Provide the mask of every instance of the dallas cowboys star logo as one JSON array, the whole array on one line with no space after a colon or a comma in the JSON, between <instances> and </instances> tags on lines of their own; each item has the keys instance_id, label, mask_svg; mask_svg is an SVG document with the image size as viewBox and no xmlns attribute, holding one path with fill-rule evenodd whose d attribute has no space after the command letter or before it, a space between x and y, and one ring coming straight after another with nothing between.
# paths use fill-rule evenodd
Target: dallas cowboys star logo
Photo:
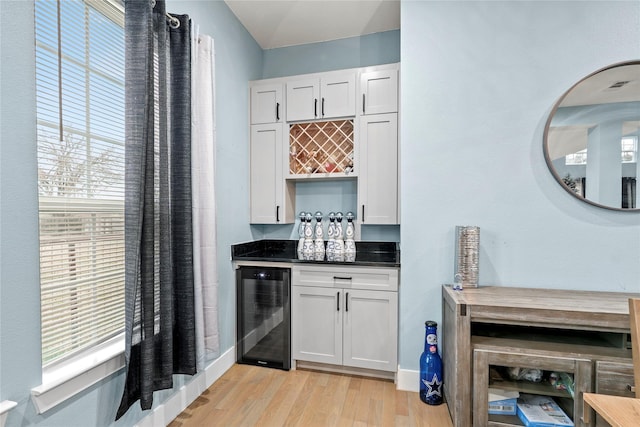
<instances>
[{"instance_id":1,"label":"dallas cowboys star logo","mask_svg":"<svg viewBox=\"0 0 640 427\"><path fill-rule=\"evenodd\" d=\"M438 378L437 374L434 373L434 374L431 381L426 381L428 380L424 379L422 381L427 388L426 398L434 395L438 396L442 396L441 391L442 381L439 381Z\"/></svg>"}]
</instances>

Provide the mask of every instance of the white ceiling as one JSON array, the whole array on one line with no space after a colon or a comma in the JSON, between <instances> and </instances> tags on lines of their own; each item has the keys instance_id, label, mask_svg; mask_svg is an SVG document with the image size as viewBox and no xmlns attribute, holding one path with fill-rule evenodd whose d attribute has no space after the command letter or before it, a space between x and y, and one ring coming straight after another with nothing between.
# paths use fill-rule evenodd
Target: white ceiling
<instances>
[{"instance_id":1,"label":"white ceiling","mask_svg":"<svg viewBox=\"0 0 640 427\"><path fill-rule=\"evenodd\" d=\"M618 66L602 71L590 76L577 84L563 100L561 106L567 106L588 105L601 104L615 102L627 102L640 101L640 64L631 64L633 65ZM627 82L620 87L615 87L622 82Z\"/></svg>"},{"instance_id":2,"label":"white ceiling","mask_svg":"<svg viewBox=\"0 0 640 427\"><path fill-rule=\"evenodd\" d=\"M268 49L347 38L391 30L400 29L400 0L224 0L248 31L263 49Z\"/></svg>"}]
</instances>

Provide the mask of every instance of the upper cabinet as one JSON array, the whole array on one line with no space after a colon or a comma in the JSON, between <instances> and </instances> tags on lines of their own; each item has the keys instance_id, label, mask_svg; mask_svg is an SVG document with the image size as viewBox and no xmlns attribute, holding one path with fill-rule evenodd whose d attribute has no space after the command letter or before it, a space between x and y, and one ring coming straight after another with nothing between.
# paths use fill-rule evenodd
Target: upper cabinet
<instances>
[{"instance_id":1,"label":"upper cabinet","mask_svg":"<svg viewBox=\"0 0 640 427\"><path fill-rule=\"evenodd\" d=\"M397 113L390 114L368 115L360 117L359 157L358 199L360 214L359 219L362 224L399 224L399 190L398 167L398 134Z\"/></svg>"},{"instance_id":2,"label":"upper cabinet","mask_svg":"<svg viewBox=\"0 0 640 427\"><path fill-rule=\"evenodd\" d=\"M256 84L251 86L250 95L250 120L251 124L259 124L278 123L284 121L283 90L283 84L278 83L276 84Z\"/></svg>"},{"instance_id":3,"label":"upper cabinet","mask_svg":"<svg viewBox=\"0 0 640 427\"><path fill-rule=\"evenodd\" d=\"M347 72L329 73L320 77L288 81L286 85L287 122L355 116L356 71Z\"/></svg>"},{"instance_id":4,"label":"upper cabinet","mask_svg":"<svg viewBox=\"0 0 640 427\"><path fill-rule=\"evenodd\" d=\"M295 195L296 183L305 180L349 179L357 182L357 220L359 224L399 224L400 218L399 156L400 140L398 132L399 64L386 64L376 66L250 81L250 179L250 222L260 224L287 224L295 222Z\"/></svg>"},{"instance_id":5,"label":"upper cabinet","mask_svg":"<svg viewBox=\"0 0 640 427\"><path fill-rule=\"evenodd\" d=\"M360 90L359 99L361 102L359 114L367 115L398 112L398 69L386 69L377 71L363 72L360 79Z\"/></svg>"},{"instance_id":6,"label":"upper cabinet","mask_svg":"<svg viewBox=\"0 0 640 427\"><path fill-rule=\"evenodd\" d=\"M274 124L251 125L250 146L250 222L264 224L281 224L294 222L295 218L293 208L295 196L295 190L293 186L286 182L283 176L283 124Z\"/></svg>"}]
</instances>

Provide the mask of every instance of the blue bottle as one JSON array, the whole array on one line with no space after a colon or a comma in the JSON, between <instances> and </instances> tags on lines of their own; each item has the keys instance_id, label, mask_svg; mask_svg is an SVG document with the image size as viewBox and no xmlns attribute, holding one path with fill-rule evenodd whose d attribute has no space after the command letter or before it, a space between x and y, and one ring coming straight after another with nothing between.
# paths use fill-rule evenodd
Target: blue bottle
<instances>
[{"instance_id":1,"label":"blue bottle","mask_svg":"<svg viewBox=\"0 0 640 427\"><path fill-rule=\"evenodd\" d=\"M443 383L442 370L442 360L438 352L437 343L437 323L434 321L425 321L426 333L424 351L420 358L420 399L424 402L431 405L440 405L443 401L443 392L442 387Z\"/></svg>"}]
</instances>

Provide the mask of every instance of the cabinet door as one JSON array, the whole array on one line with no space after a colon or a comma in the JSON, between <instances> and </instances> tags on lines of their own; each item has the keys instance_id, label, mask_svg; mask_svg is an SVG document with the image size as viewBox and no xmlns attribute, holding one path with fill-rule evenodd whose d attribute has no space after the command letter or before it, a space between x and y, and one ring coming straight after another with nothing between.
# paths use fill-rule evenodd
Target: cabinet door
<instances>
[{"instance_id":1,"label":"cabinet door","mask_svg":"<svg viewBox=\"0 0 640 427\"><path fill-rule=\"evenodd\" d=\"M283 88L282 84L264 84L262 85L256 85L252 86L250 92L251 124L261 124L282 122L283 116L282 96Z\"/></svg>"},{"instance_id":2,"label":"cabinet door","mask_svg":"<svg viewBox=\"0 0 640 427\"><path fill-rule=\"evenodd\" d=\"M597 361L595 371L595 392L601 394L614 395L635 398L635 393L631 390L634 385L634 375L633 364L631 359L626 363L620 363L608 361Z\"/></svg>"},{"instance_id":3,"label":"cabinet door","mask_svg":"<svg viewBox=\"0 0 640 427\"><path fill-rule=\"evenodd\" d=\"M297 286L292 286L292 355L293 359L332 364L342 364L342 322L343 310L341 306L343 302L342 291L338 289Z\"/></svg>"},{"instance_id":4,"label":"cabinet door","mask_svg":"<svg viewBox=\"0 0 640 427\"><path fill-rule=\"evenodd\" d=\"M398 157L397 114L379 114L381 115L362 116L360 120L359 159L357 163L360 169L358 187L358 197L362 224L398 224Z\"/></svg>"},{"instance_id":5,"label":"cabinet door","mask_svg":"<svg viewBox=\"0 0 640 427\"><path fill-rule=\"evenodd\" d=\"M321 96L320 105L320 117L325 118L347 117L355 115L355 73L344 73L333 76L322 78L320 92Z\"/></svg>"},{"instance_id":6,"label":"cabinet door","mask_svg":"<svg viewBox=\"0 0 640 427\"><path fill-rule=\"evenodd\" d=\"M284 197L283 193L282 128L282 124L273 124L269 125L251 125L250 156L250 223L274 224L281 221Z\"/></svg>"},{"instance_id":7,"label":"cabinet door","mask_svg":"<svg viewBox=\"0 0 640 427\"><path fill-rule=\"evenodd\" d=\"M391 70L384 70L361 73L360 88L361 112L363 115L398 112L398 71L395 69Z\"/></svg>"},{"instance_id":8,"label":"cabinet door","mask_svg":"<svg viewBox=\"0 0 640 427\"><path fill-rule=\"evenodd\" d=\"M287 82L286 87L287 117L287 121L313 120L318 117L320 112L319 97L319 79L315 78L313 79L299 80Z\"/></svg>"},{"instance_id":9,"label":"cabinet door","mask_svg":"<svg viewBox=\"0 0 640 427\"><path fill-rule=\"evenodd\" d=\"M349 366L395 372L397 368L397 343L398 311L397 292L372 291L344 289L343 364Z\"/></svg>"}]
</instances>

